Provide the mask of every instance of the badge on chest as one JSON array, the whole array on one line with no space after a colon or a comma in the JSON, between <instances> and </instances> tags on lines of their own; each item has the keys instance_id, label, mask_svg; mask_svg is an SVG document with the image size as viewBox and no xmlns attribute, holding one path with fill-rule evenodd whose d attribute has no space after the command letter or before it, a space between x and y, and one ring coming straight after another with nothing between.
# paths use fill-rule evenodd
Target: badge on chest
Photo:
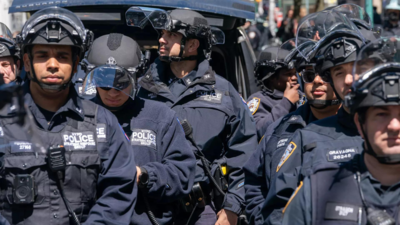
<instances>
[{"instance_id":1,"label":"badge on chest","mask_svg":"<svg viewBox=\"0 0 400 225\"><path fill-rule=\"evenodd\" d=\"M62 133L63 143L66 150L96 150L96 142L94 132L89 131L79 132L71 132L67 131Z\"/></svg>"},{"instance_id":2,"label":"badge on chest","mask_svg":"<svg viewBox=\"0 0 400 225\"><path fill-rule=\"evenodd\" d=\"M131 143L131 145L142 146L150 147L151 148L156 149L157 144L156 143L156 134L154 131L146 129L133 129L132 132L131 139L130 137Z\"/></svg>"}]
</instances>

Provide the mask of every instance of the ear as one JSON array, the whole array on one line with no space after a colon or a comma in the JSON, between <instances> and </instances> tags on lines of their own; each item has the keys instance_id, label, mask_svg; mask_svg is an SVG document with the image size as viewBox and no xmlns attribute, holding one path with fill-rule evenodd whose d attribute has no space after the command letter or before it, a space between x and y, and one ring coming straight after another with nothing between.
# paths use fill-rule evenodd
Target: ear
<instances>
[{"instance_id":1,"label":"ear","mask_svg":"<svg viewBox=\"0 0 400 225\"><path fill-rule=\"evenodd\" d=\"M21 68L21 60L17 60L16 65L18 70L22 69Z\"/></svg>"},{"instance_id":2,"label":"ear","mask_svg":"<svg viewBox=\"0 0 400 225\"><path fill-rule=\"evenodd\" d=\"M77 71L78 65L80 61L80 57L78 55L76 58L75 65L74 63L75 67L73 69L73 73L77 73Z\"/></svg>"},{"instance_id":3,"label":"ear","mask_svg":"<svg viewBox=\"0 0 400 225\"><path fill-rule=\"evenodd\" d=\"M23 56L24 68L26 72L30 72L31 68L31 63L29 57L27 53L26 52Z\"/></svg>"},{"instance_id":4,"label":"ear","mask_svg":"<svg viewBox=\"0 0 400 225\"><path fill-rule=\"evenodd\" d=\"M354 117L354 121L357 127L357 129L360 135L363 139L365 139L364 136L363 132L362 131L361 126L362 126L359 121L359 115L357 112Z\"/></svg>"},{"instance_id":5,"label":"ear","mask_svg":"<svg viewBox=\"0 0 400 225\"><path fill-rule=\"evenodd\" d=\"M188 45L189 43L188 51L189 53L193 53L193 52L197 51L198 47L199 49L200 44L199 40L195 39L191 39L187 42L189 42Z\"/></svg>"}]
</instances>

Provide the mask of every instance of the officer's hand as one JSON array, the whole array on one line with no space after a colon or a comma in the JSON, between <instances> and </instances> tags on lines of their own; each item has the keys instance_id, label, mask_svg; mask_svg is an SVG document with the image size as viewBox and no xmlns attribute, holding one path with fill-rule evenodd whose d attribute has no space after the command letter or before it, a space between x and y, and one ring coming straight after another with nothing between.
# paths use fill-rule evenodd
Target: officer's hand
<instances>
[{"instance_id":1,"label":"officer's hand","mask_svg":"<svg viewBox=\"0 0 400 225\"><path fill-rule=\"evenodd\" d=\"M137 183L139 183L139 177L141 173L141 171L140 167L136 166L137 172Z\"/></svg>"},{"instance_id":2,"label":"officer's hand","mask_svg":"<svg viewBox=\"0 0 400 225\"><path fill-rule=\"evenodd\" d=\"M298 94L298 89L300 86L301 85L297 84L291 87L291 85L288 81L286 84L286 88L284 92L284 97L288 99L288 100L294 104L298 102L300 97L299 92Z\"/></svg>"},{"instance_id":3,"label":"officer's hand","mask_svg":"<svg viewBox=\"0 0 400 225\"><path fill-rule=\"evenodd\" d=\"M225 209L221 209L223 210L219 211L217 215L218 219L215 225L237 225L238 215L231 211Z\"/></svg>"}]
</instances>

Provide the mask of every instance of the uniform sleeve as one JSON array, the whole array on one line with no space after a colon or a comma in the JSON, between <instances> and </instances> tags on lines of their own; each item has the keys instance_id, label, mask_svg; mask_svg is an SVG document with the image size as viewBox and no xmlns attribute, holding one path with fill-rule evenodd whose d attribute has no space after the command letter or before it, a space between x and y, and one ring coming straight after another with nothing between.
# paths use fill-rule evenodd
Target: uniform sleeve
<instances>
[{"instance_id":1,"label":"uniform sleeve","mask_svg":"<svg viewBox=\"0 0 400 225\"><path fill-rule=\"evenodd\" d=\"M296 109L296 105L290 102L287 98L283 97L281 101L277 104L272 106L272 105L269 106L265 103L261 102L259 109L253 115L256 122L257 128L257 130L261 130L265 124L267 124L273 122L286 115L292 111Z\"/></svg>"},{"instance_id":2,"label":"uniform sleeve","mask_svg":"<svg viewBox=\"0 0 400 225\"><path fill-rule=\"evenodd\" d=\"M284 211L282 225L290 225L294 224L299 225L312 225L312 213L311 196L310 179L306 178L300 185L288 203Z\"/></svg>"},{"instance_id":3,"label":"uniform sleeve","mask_svg":"<svg viewBox=\"0 0 400 225\"><path fill-rule=\"evenodd\" d=\"M89 213L88 218L84 224L129 224L132 216L137 197L136 170L136 165L133 152L129 142L126 137L115 116L104 109L99 107L97 117L99 123L103 123L107 125L107 130L106 132L109 145L105 153L101 153L101 170L98 176L97 189L97 194L98 198L95 204Z\"/></svg>"},{"instance_id":4,"label":"uniform sleeve","mask_svg":"<svg viewBox=\"0 0 400 225\"><path fill-rule=\"evenodd\" d=\"M225 154L228 172L228 185L229 183L228 191L224 199L223 208L231 211L237 214L241 212L244 207L244 197L245 193L244 186L244 176L243 167L257 147L257 135L254 120L246 104L243 103L241 98L234 88L231 86L230 92L235 114L232 119L230 117L227 125L228 131L228 138L226 144L227 148Z\"/></svg>"},{"instance_id":5,"label":"uniform sleeve","mask_svg":"<svg viewBox=\"0 0 400 225\"><path fill-rule=\"evenodd\" d=\"M265 168L264 148L266 143L266 139L262 139L256 150L245 165L243 169L245 174L245 193L246 207L245 209L249 224L262 224L262 219L260 215L260 212L268 191L267 185L265 181L266 176L264 168Z\"/></svg>"},{"instance_id":6,"label":"uniform sleeve","mask_svg":"<svg viewBox=\"0 0 400 225\"><path fill-rule=\"evenodd\" d=\"M299 179L299 172L301 167L302 157L302 148L301 150L302 143L301 139L302 135L301 130L297 130L293 135L288 142L286 148L282 148L282 151L276 151L272 156L270 189L267 196L265 205L269 209L265 220L267 224L276 224L280 222L282 209L283 209L292 194L298 185Z\"/></svg>"},{"instance_id":7,"label":"uniform sleeve","mask_svg":"<svg viewBox=\"0 0 400 225\"><path fill-rule=\"evenodd\" d=\"M185 195L189 194L194 183L196 160L192 150L185 137L183 129L175 116L167 127L165 132L162 137L162 144L161 149L158 150L164 152L162 162L150 162L142 166L149 173L149 182L147 186L147 195L151 198L155 199L161 203L168 203L176 200Z\"/></svg>"}]
</instances>

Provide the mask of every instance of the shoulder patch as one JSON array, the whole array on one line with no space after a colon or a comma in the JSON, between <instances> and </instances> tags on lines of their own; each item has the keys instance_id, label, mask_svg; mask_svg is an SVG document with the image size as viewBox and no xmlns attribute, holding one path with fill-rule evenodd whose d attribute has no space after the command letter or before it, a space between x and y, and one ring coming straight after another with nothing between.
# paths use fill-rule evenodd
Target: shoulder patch
<instances>
[{"instance_id":1,"label":"shoulder patch","mask_svg":"<svg viewBox=\"0 0 400 225\"><path fill-rule=\"evenodd\" d=\"M280 171L279 170L291 155L295 150L297 147L297 146L294 142L290 142L281 158L281 159L277 167L276 172Z\"/></svg>"},{"instance_id":2,"label":"shoulder patch","mask_svg":"<svg viewBox=\"0 0 400 225\"><path fill-rule=\"evenodd\" d=\"M248 102L247 105L249 109L253 116L255 114L259 107L261 101L260 98L254 97L253 98L253 99Z\"/></svg>"},{"instance_id":3,"label":"shoulder patch","mask_svg":"<svg viewBox=\"0 0 400 225\"><path fill-rule=\"evenodd\" d=\"M299 186L297 187L295 191L290 198L282 212L284 214L287 208L293 199L297 194L300 189L301 189L303 185L303 181L301 181Z\"/></svg>"},{"instance_id":4,"label":"shoulder patch","mask_svg":"<svg viewBox=\"0 0 400 225\"><path fill-rule=\"evenodd\" d=\"M305 95L301 95L299 100L297 104L298 108L299 107L305 104L307 100Z\"/></svg>"}]
</instances>

